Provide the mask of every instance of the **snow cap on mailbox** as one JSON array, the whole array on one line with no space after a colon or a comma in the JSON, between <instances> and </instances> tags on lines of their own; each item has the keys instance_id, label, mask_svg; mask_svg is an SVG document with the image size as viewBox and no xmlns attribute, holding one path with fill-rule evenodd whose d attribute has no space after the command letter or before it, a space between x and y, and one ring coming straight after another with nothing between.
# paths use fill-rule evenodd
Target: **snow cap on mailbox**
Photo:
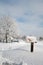
<instances>
[{"instance_id":1,"label":"snow cap on mailbox","mask_svg":"<svg viewBox=\"0 0 43 65\"><path fill-rule=\"evenodd\" d=\"M27 36L26 38L27 42L30 42L37 43L37 40L35 36Z\"/></svg>"}]
</instances>

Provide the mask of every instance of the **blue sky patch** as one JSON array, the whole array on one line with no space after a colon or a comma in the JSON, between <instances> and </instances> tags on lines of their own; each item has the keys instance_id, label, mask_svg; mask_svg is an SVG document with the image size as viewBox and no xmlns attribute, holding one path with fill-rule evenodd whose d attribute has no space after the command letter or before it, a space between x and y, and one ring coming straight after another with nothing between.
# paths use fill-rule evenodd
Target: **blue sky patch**
<instances>
[{"instance_id":1,"label":"blue sky patch","mask_svg":"<svg viewBox=\"0 0 43 65\"><path fill-rule=\"evenodd\" d=\"M26 22L26 19L22 17L15 19L19 22Z\"/></svg>"},{"instance_id":2,"label":"blue sky patch","mask_svg":"<svg viewBox=\"0 0 43 65\"><path fill-rule=\"evenodd\" d=\"M43 3L42 0L0 0L0 17L4 15L8 15L17 20L16 21L18 24L21 24L19 25L20 27L19 27L21 31L22 31L21 34L22 34L23 31L26 34L25 32L27 32L28 35L30 34L30 35L33 34L32 32L34 32L34 35L39 36L39 34L43 35L42 31L43 32ZM37 32L36 34L35 32ZM23 27L21 28L21 27ZM40 29L39 29L40 28ZM24 30L23 29L24 29ZM24 31L25 30L25 31ZM30 33L31 33L31 34ZM37 34L38 33L38 34Z\"/></svg>"},{"instance_id":3,"label":"blue sky patch","mask_svg":"<svg viewBox=\"0 0 43 65\"><path fill-rule=\"evenodd\" d=\"M43 15L39 15L40 18L43 19Z\"/></svg>"}]
</instances>

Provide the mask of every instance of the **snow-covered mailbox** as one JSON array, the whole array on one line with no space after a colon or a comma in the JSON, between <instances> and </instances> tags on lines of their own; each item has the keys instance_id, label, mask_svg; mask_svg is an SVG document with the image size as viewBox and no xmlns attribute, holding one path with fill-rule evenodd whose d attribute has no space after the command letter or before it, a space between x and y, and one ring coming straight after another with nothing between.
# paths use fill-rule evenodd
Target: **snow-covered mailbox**
<instances>
[{"instance_id":1,"label":"snow-covered mailbox","mask_svg":"<svg viewBox=\"0 0 43 65\"><path fill-rule=\"evenodd\" d=\"M36 37L32 36L27 36L26 39L26 41L31 43L31 52L33 52L34 44L35 43L37 43L37 41Z\"/></svg>"}]
</instances>

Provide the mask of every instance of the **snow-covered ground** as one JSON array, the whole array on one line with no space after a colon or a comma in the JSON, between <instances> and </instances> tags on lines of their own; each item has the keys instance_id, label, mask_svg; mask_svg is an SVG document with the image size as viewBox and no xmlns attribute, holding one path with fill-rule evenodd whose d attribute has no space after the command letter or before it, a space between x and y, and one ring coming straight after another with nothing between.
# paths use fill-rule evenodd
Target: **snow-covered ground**
<instances>
[{"instance_id":1,"label":"snow-covered ground","mask_svg":"<svg viewBox=\"0 0 43 65\"><path fill-rule=\"evenodd\" d=\"M10 64L8 65L43 65L43 41L38 41L38 42L34 44L34 52L32 54L30 51L31 46L30 48L31 44L32 43L27 43L23 41L19 41L21 42L16 43L18 42L9 43L5 44L7 43L0 43L0 65L5 65L2 63L7 62Z\"/></svg>"}]
</instances>

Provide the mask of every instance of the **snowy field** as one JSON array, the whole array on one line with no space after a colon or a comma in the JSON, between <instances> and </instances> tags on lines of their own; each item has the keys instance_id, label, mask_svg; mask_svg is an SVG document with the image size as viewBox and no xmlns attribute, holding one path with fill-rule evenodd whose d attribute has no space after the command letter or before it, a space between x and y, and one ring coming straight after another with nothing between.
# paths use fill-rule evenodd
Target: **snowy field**
<instances>
[{"instance_id":1,"label":"snowy field","mask_svg":"<svg viewBox=\"0 0 43 65\"><path fill-rule=\"evenodd\" d=\"M13 42L12 44L10 43L5 44L7 43L0 43L0 65L43 65L43 41L38 41L38 42L34 44L34 52L32 54L30 51L30 47L31 43L27 43L23 41L19 41L21 42L16 43L18 42Z\"/></svg>"}]
</instances>

